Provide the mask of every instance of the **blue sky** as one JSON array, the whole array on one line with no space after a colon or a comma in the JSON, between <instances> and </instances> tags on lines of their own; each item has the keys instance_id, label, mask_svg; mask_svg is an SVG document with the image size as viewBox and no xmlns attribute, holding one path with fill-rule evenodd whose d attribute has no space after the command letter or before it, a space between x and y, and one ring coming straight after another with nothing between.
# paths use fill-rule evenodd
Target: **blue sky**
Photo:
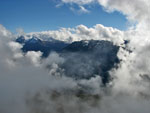
<instances>
[{"instance_id":1,"label":"blue sky","mask_svg":"<svg viewBox=\"0 0 150 113\"><path fill-rule=\"evenodd\" d=\"M55 30L60 28L61 27L74 27L80 24L87 25L85 26L91 27L95 25L96 24L102 24L105 26L114 27L123 30L126 28L127 24L127 19L121 13L117 12L109 13L105 12L101 6L97 4L94 4L90 6L86 6L90 11L90 13L78 13L71 10L70 11L70 7L72 7L76 9L78 9L78 5L71 5L65 4L58 8L58 7L55 6L59 3L52 0L0 0L0 24L4 25L6 28L13 32L15 32L17 28L23 28L25 32L36 32L48 30Z\"/></svg>"}]
</instances>

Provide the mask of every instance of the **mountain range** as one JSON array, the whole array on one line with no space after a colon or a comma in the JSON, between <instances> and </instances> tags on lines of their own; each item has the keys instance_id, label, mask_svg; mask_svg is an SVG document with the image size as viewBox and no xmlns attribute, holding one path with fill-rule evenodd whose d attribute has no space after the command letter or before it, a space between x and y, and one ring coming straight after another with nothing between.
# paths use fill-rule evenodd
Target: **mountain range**
<instances>
[{"instance_id":1,"label":"mountain range","mask_svg":"<svg viewBox=\"0 0 150 113\"><path fill-rule=\"evenodd\" d=\"M101 76L102 80L102 81L105 85L111 78L109 74L109 71L113 68L117 68L117 64L120 62L118 56L117 58L117 54L119 50L119 46L114 45L113 43L109 41L99 40L86 40L78 41L70 43L65 42L53 39L54 40L43 40L37 37L34 37L27 39L26 40L24 36L21 36L17 38L16 41L17 42L23 45L22 50L23 52L34 51L41 51L43 54L42 58L43 57L48 57L51 52L54 51L58 53L61 57L65 59L65 62L59 66L63 69L66 76L71 77L75 79L89 79L92 77L99 75Z\"/></svg>"}]
</instances>

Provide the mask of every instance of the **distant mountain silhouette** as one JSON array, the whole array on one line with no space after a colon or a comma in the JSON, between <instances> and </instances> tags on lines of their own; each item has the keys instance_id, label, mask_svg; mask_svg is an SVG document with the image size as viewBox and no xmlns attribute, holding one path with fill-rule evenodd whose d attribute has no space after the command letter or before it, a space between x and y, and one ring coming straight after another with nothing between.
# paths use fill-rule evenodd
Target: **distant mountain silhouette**
<instances>
[{"instance_id":1,"label":"distant mountain silhouette","mask_svg":"<svg viewBox=\"0 0 150 113\"><path fill-rule=\"evenodd\" d=\"M18 38L17 37L16 42L23 44L23 49L22 47L23 52L34 51L39 51L43 52L43 57L47 57L51 51L55 51L58 52L62 50L62 49L68 45L69 44L62 41L55 40L49 41L43 41L40 39L36 37L32 37L31 39L24 40L26 39L22 36Z\"/></svg>"},{"instance_id":2,"label":"distant mountain silhouette","mask_svg":"<svg viewBox=\"0 0 150 113\"><path fill-rule=\"evenodd\" d=\"M66 61L63 65L63 66L66 70L66 75L71 76L74 78L79 79L80 79L84 78L89 79L94 76L99 75L102 77L102 81L103 83L107 83L110 78L109 75L108 71L115 67L115 64L119 63L119 59L118 59L117 55L119 48L119 46L115 46L112 42L106 41L100 40L102 41L96 40L91 40L87 41L82 41L74 42L63 49L62 56L65 57Z\"/></svg>"},{"instance_id":3,"label":"distant mountain silhouette","mask_svg":"<svg viewBox=\"0 0 150 113\"><path fill-rule=\"evenodd\" d=\"M22 36L18 38L17 37L16 42L23 44L22 52L35 51L39 51L43 52L43 57L48 57L51 51L56 51L62 57L66 60L65 61L60 67L65 70L64 72L66 76L71 77L72 77L75 79L89 79L92 77L97 76L97 75L102 77L102 81L105 85L111 78L109 72L111 69L116 67L115 65L120 62L117 56L117 55L119 48L120 47L115 45L111 42L102 40L85 40L73 42L71 44L65 43L67 42L59 41L54 39L50 41L44 41L36 37L33 37L29 39L26 39Z\"/></svg>"}]
</instances>

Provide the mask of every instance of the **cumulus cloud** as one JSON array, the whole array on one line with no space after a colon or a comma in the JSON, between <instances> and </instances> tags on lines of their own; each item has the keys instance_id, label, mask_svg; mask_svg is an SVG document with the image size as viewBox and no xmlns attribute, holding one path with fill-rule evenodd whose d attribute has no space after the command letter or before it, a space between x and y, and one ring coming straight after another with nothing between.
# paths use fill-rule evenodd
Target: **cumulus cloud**
<instances>
[{"instance_id":1,"label":"cumulus cloud","mask_svg":"<svg viewBox=\"0 0 150 113\"><path fill-rule=\"evenodd\" d=\"M30 112L26 105L26 99L30 97L27 95L34 95L39 91L42 89L58 89L58 90L66 86L71 87L73 87L73 83L71 79L64 78L64 79L53 77L49 72L49 71L44 68L45 64L46 63L44 63L40 65L41 61L41 57L39 57L43 54L40 52L34 52L32 51L25 54L21 52L20 47L21 49L21 45L12 41L16 38L14 36L1 25L0 26L0 92L1 90L0 97L0 112L7 113L25 113ZM58 58L54 57L49 57L51 58L49 61L49 65L53 65L55 63L50 61L57 61L56 63L59 63ZM52 70L54 70L54 67L52 67ZM57 71L53 73L55 73L58 71L56 70Z\"/></svg>"},{"instance_id":2,"label":"cumulus cloud","mask_svg":"<svg viewBox=\"0 0 150 113\"><path fill-rule=\"evenodd\" d=\"M32 63L36 66L39 66L40 64L40 62L42 54L40 51L36 52L32 51L28 51L30 52L27 52L26 56L30 61Z\"/></svg>"},{"instance_id":3,"label":"cumulus cloud","mask_svg":"<svg viewBox=\"0 0 150 113\"><path fill-rule=\"evenodd\" d=\"M105 38L106 39L115 40L120 42L121 40L125 39L129 40L130 43L126 45L126 48L132 50L132 53L121 48L118 54L118 57L123 60L122 61L119 65L118 69L111 71L111 75L113 75L114 79L111 84L113 86L112 89L113 95L112 93L111 97L107 97L105 98L110 98L108 99L105 104L110 105L107 102L110 99L111 103L110 109L105 110L102 112L118 112L118 111L122 113L127 112L131 112L133 111L138 112L140 107L146 110L143 112L149 112L148 108L138 104L135 104L139 102L144 103L149 103L149 99L145 101L145 98L149 98L149 75L150 77L149 70L149 49L150 41L149 36L150 38L149 27L150 11L149 9L150 1L148 0L98 0L95 2L98 2L106 11L110 13L114 11L118 11L125 15L129 21L130 22L136 23L135 27L131 28L130 27L127 31L123 31L115 30L112 28L106 28L100 25L96 25L96 27L92 28L86 28L88 27L82 25L78 26L77 33L78 34L82 34L79 36L83 37L85 34L85 38L87 35L90 36L99 37L99 39ZM75 3L79 5L81 1L75 1L74 3ZM88 2L90 3L84 3L89 6L92 2ZM123 104L118 105L118 102ZM83 0L82 0L83 3L85 1ZM99 33L96 32L99 30ZM135 108L136 110L132 109ZM141 99L136 99L139 98Z\"/></svg>"},{"instance_id":4,"label":"cumulus cloud","mask_svg":"<svg viewBox=\"0 0 150 113\"><path fill-rule=\"evenodd\" d=\"M106 27L100 24L98 24L93 27L89 28L87 26L83 25L79 25L74 28L61 28L60 30L52 31L47 31L39 32L35 33L37 32L27 34L28 36L28 38L30 38L34 36L35 36L44 40L51 40L49 39L53 38L57 40L65 41L66 42L70 42L84 40L92 40L90 39L99 40L108 40L113 42L118 45L123 43L126 38L125 36L124 38L124 32L114 28L110 27Z\"/></svg>"},{"instance_id":5,"label":"cumulus cloud","mask_svg":"<svg viewBox=\"0 0 150 113\"><path fill-rule=\"evenodd\" d=\"M150 13L148 9L149 5L149 0L132 0L134 1L126 0L122 1L116 0L104 0L106 1L102 0L99 0L99 3L109 10L111 11L115 10L119 11L128 16L128 19L132 19L139 22L140 21L142 21L148 18L150 17L146 14L149 14Z\"/></svg>"},{"instance_id":6,"label":"cumulus cloud","mask_svg":"<svg viewBox=\"0 0 150 113\"><path fill-rule=\"evenodd\" d=\"M118 11L127 16L128 20L130 20L130 22L138 23L140 27L141 26L145 27L148 26L145 24L149 24L149 22L148 22L150 18L149 14L150 14L149 8L150 2L149 4L149 0L131 0L133 1L127 0L122 1L118 0L61 0L62 3L69 4L76 4L80 6L89 5L93 4L94 3L98 4L99 3L103 8L104 6L105 10L109 12ZM144 26L143 24L144 24L146 25Z\"/></svg>"},{"instance_id":7,"label":"cumulus cloud","mask_svg":"<svg viewBox=\"0 0 150 113\"><path fill-rule=\"evenodd\" d=\"M52 112L56 113L60 111L59 109L64 109L64 111L69 112L73 108L80 112L80 106L76 103L81 102L82 107L84 105L84 112L88 109L84 100L79 100L82 96L78 91L82 90L82 87L88 85L96 93L100 92L99 87L101 83L101 77L94 77L90 80L75 81L74 79L63 76L64 70L59 66L64 63L64 59L56 53L51 53L49 57L45 59L41 59L42 52L36 52L32 51L24 53L20 50L22 45L12 41L16 39L13 35L2 26L1 25L0 41L1 45L0 52L0 92L1 90L0 97L0 112L7 113L29 113L40 112ZM87 93L87 98L94 98L89 96L92 95ZM89 104L93 103L90 99ZM53 107L47 107L51 105ZM54 98L60 99L58 100ZM70 103L70 107L69 104L67 104ZM60 105L63 104L63 106Z\"/></svg>"}]
</instances>

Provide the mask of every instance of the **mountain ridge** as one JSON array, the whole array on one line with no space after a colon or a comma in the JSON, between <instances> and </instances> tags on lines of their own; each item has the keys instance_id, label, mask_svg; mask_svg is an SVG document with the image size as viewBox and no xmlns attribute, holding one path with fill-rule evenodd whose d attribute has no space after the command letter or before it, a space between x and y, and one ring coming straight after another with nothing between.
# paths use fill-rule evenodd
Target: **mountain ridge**
<instances>
[{"instance_id":1,"label":"mountain ridge","mask_svg":"<svg viewBox=\"0 0 150 113\"><path fill-rule=\"evenodd\" d=\"M117 54L119 50L119 46L114 45L112 42L103 40L88 40L76 41L71 43L67 43L62 41L54 40L56 39L49 41L44 41L36 37L33 37L29 39L24 39L22 36L18 38L15 41L23 45L22 51L24 52L33 51L39 51L43 52L43 57L48 57L51 52L53 51L57 52L60 56L61 57L65 59L65 61L63 64L59 65L61 68L65 70L64 72L66 76L71 77L75 79L91 79L89 78L99 75L97 76L101 76L102 80L102 81L105 85L111 78L109 74L109 72L112 68L116 68L116 63L117 65L120 61L118 57L117 58Z\"/></svg>"}]
</instances>

